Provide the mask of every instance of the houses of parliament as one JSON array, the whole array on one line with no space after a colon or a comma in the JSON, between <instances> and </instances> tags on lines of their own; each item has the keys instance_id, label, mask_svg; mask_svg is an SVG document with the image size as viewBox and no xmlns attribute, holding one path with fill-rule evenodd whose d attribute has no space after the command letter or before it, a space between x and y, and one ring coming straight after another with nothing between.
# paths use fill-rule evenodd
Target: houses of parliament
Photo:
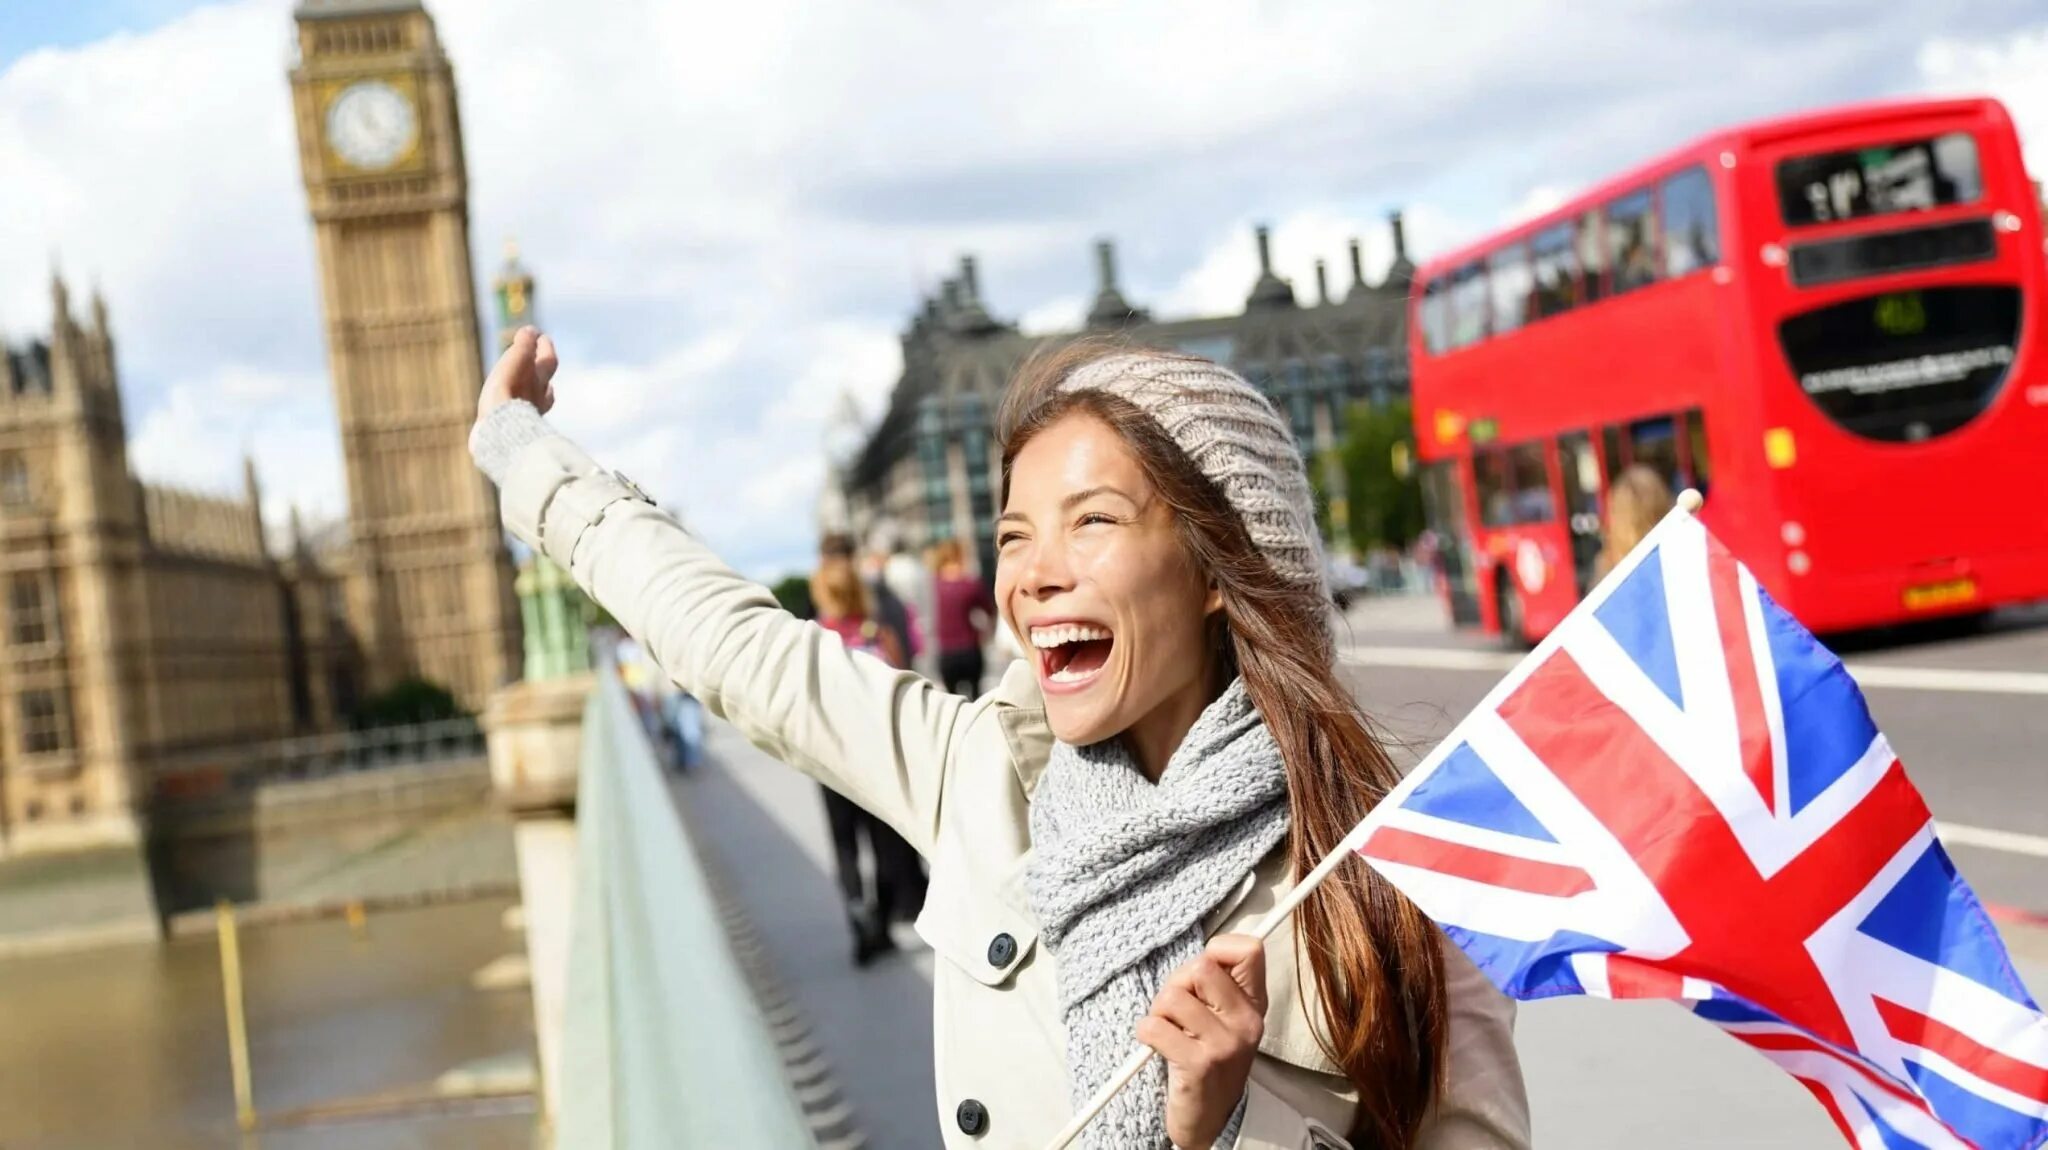
<instances>
[{"instance_id":1,"label":"houses of parliament","mask_svg":"<svg viewBox=\"0 0 2048 1150\"><path fill-rule=\"evenodd\" d=\"M97 294L79 312L61 280L52 279L47 338L0 348L0 767L0 856L136 841L160 770L208 750L340 727L361 700L411 678L443 685L472 711L519 672L519 618L494 493L470 462L465 443L483 370L468 230L466 181L452 69L418 0L303 0L295 12L298 57L289 74L347 482L347 528L313 540L294 523L284 547L267 544L258 475L248 463L240 498L195 494L141 482L131 471L112 320Z\"/></svg>"}]
</instances>

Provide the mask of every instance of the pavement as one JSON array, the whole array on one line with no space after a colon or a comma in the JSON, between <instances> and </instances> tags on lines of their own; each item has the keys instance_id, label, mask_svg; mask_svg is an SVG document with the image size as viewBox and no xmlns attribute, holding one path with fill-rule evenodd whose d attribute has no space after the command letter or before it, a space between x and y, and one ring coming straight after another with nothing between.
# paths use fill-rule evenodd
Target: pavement
<instances>
[{"instance_id":1,"label":"pavement","mask_svg":"<svg viewBox=\"0 0 2048 1150\"><path fill-rule=\"evenodd\" d=\"M930 954L906 927L897 932L902 951L862 971L850 964L850 939L831 877L830 846L817 786L750 747L727 726L712 723L707 764L677 785L703 840L751 916L781 980L804 1009L871 1146L940 1148L931 1069ZM2048 770L2038 749L2048 744L2048 615L2002 618L1983 636L1852 650L1850 663L1905 670L1904 684L1925 670L1997 671L2039 677L2041 693L2013 692L2036 680L1987 680L1988 690L1895 686L1868 689L1873 711L1943 824L1985 834L1948 837L1958 866L1996 910L2022 980L2039 997L2048 993ZM1539 1146L1580 1150L1804 1148L1842 1144L1805 1089L1732 1040L1668 1003L1570 999L1523 1006L1516 1031ZM1407 758L1417 758L1482 696L1505 667L1479 657L1498 650L1479 638L1446 632L1434 598L1369 600L1353 605L1342 630L1349 680Z\"/></svg>"}]
</instances>

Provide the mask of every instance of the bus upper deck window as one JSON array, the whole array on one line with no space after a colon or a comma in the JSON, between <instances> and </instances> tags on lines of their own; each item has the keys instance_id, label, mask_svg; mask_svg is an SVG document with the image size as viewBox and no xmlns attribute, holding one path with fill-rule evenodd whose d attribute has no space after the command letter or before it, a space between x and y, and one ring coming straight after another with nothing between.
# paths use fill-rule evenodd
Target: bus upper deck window
<instances>
[{"instance_id":1,"label":"bus upper deck window","mask_svg":"<svg viewBox=\"0 0 2048 1150\"><path fill-rule=\"evenodd\" d=\"M1646 189L1613 201L1606 208L1608 244L1608 255L1613 272L1613 292L1618 294L1650 284L1658 278L1658 258L1655 222L1650 191Z\"/></svg>"},{"instance_id":2,"label":"bus upper deck window","mask_svg":"<svg viewBox=\"0 0 2048 1150\"><path fill-rule=\"evenodd\" d=\"M1500 333L1515 330L1533 316L1529 309L1532 303L1529 255L1527 247L1521 244L1514 244L1495 253L1488 261L1493 301L1492 316L1494 333Z\"/></svg>"},{"instance_id":3,"label":"bus upper deck window","mask_svg":"<svg viewBox=\"0 0 2048 1150\"><path fill-rule=\"evenodd\" d=\"M1533 281L1530 316L1545 317L1559 314L1575 306L1579 300L1578 262L1574 246L1573 225L1566 223L1549 228L1533 237L1531 242Z\"/></svg>"},{"instance_id":4,"label":"bus upper deck window","mask_svg":"<svg viewBox=\"0 0 2048 1150\"><path fill-rule=\"evenodd\" d=\"M1585 214L1581 219L1577 244L1582 273L1582 291L1580 299L1586 302L1596 301L1605 295L1603 279L1606 270L1605 241L1600 214L1597 210Z\"/></svg>"},{"instance_id":5,"label":"bus upper deck window","mask_svg":"<svg viewBox=\"0 0 2048 1150\"><path fill-rule=\"evenodd\" d=\"M1489 290L1484 265L1476 262L1455 270L1450 276L1451 286L1449 294L1450 328L1450 347L1459 348L1478 343L1489 333Z\"/></svg>"},{"instance_id":6,"label":"bus upper deck window","mask_svg":"<svg viewBox=\"0 0 2048 1150\"><path fill-rule=\"evenodd\" d=\"M1425 348L1431 355L1440 354L1449 349L1447 315L1447 305L1446 280L1440 277L1425 284L1418 312Z\"/></svg>"},{"instance_id":7,"label":"bus upper deck window","mask_svg":"<svg viewBox=\"0 0 2048 1150\"><path fill-rule=\"evenodd\" d=\"M1666 245L1665 271L1668 276L1675 278L1718 263L1720 256L1714 195L1710 179L1704 168L1692 167L1669 177L1661 186L1662 229Z\"/></svg>"}]
</instances>

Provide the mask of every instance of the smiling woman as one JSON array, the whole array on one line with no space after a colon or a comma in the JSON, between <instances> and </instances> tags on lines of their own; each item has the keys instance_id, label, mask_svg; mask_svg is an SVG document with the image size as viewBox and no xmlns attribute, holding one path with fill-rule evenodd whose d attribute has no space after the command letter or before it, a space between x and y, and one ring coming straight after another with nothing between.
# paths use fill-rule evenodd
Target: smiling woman
<instances>
[{"instance_id":1,"label":"smiling woman","mask_svg":"<svg viewBox=\"0 0 2048 1150\"><path fill-rule=\"evenodd\" d=\"M936 1083L947 1146L1041 1146L1114 1071L1135 1037L1162 1055L1085 1132L1088 1147L1296 1149L1353 1145L1400 1150L1518 1150L1530 1140L1509 1004L1411 904L1363 867L1348 868L1304 902L1294 928L1261 945L1244 932L1390 788L1397 775L1335 675L1321 560L1305 474L1285 424L1264 397L1225 368L1187 356L1085 347L1030 364L1011 388L999 429L1005 447L997 586L1003 620L1033 652L980 700L951 694L788 615L620 477L601 468L539 418L553 399L554 349L530 329L519 334L486 383L471 446L501 488L507 526L561 564L692 693L754 741L887 821L931 861L931 888L916 928L934 949Z\"/></svg>"}]
</instances>

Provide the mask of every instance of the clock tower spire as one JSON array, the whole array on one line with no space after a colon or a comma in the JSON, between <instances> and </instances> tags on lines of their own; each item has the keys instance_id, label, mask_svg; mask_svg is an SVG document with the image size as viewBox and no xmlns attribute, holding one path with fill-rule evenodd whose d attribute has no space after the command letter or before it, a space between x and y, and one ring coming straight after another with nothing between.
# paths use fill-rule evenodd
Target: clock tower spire
<instances>
[{"instance_id":1,"label":"clock tower spire","mask_svg":"<svg viewBox=\"0 0 2048 1150\"><path fill-rule=\"evenodd\" d=\"M494 493L469 460L466 441L483 375L467 216L467 186L453 72L428 13L417 0L302 0L296 10L298 61L290 75L304 184L314 231L327 344L348 479L351 623L365 649L373 690L416 676L448 687L466 707L480 710L489 692L517 676L518 612Z\"/></svg>"}]
</instances>

